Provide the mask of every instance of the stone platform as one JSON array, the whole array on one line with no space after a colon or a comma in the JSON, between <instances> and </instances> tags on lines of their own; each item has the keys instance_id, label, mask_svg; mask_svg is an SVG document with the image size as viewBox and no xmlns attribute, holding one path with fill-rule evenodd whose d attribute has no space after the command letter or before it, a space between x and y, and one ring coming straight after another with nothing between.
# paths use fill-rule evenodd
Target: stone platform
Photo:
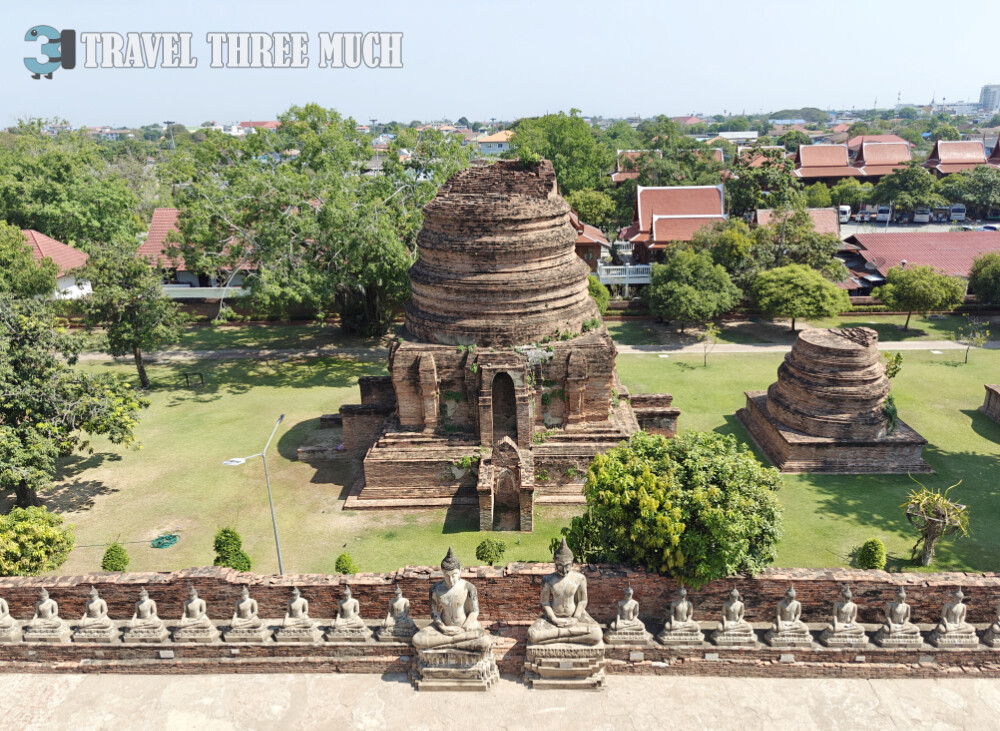
<instances>
[{"instance_id":1,"label":"stone platform","mask_svg":"<svg viewBox=\"0 0 1000 731\"><path fill-rule=\"evenodd\" d=\"M457 691L486 691L499 680L499 671L491 648L484 651L474 651L444 648L438 649L418 650L410 671L410 679L418 691Z\"/></svg>"},{"instance_id":2,"label":"stone platform","mask_svg":"<svg viewBox=\"0 0 1000 731\"><path fill-rule=\"evenodd\" d=\"M996 422L1000 422L1000 386L993 384L986 384L985 389L986 393L983 405L978 409L983 413Z\"/></svg>"},{"instance_id":3,"label":"stone platform","mask_svg":"<svg viewBox=\"0 0 1000 731\"><path fill-rule=\"evenodd\" d=\"M746 391L746 406L737 412L736 417L771 463L783 473L807 472L853 474L887 474L928 473L934 470L922 459L922 450L927 442L902 420L898 420L893 433L880 438L853 440L840 438L811 436L791 429L772 418L768 411L766 391Z\"/></svg>"},{"instance_id":4,"label":"stone platform","mask_svg":"<svg viewBox=\"0 0 1000 731\"><path fill-rule=\"evenodd\" d=\"M527 645L524 668L524 682L527 686L538 689L574 689L597 690L603 688L605 680L605 647L603 643L590 647L566 643L557 643L544 645Z\"/></svg>"}]
</instances>

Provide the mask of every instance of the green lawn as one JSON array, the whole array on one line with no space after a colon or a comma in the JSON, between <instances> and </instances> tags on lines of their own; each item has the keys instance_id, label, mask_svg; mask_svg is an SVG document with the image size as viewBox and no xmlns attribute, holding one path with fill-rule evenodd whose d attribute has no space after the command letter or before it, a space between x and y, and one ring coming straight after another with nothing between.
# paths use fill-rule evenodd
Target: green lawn
<instances>
[{"instance_id":1,"label":"green lawn","mask_svg":"<svg viewBox=\"0 0 1000 731\"><path fill-rule=\"evenodd\" d=\"M234 468L221 465L224 459L260 451L278 414L285 413L269 463L287 572L331 572L338 553L349 552L364 571L387 571L406 564L434 564L452 544L466 563L474 563L474 547L481 539L473 512L436 510L412 512L344 512L340 508L355 474L348 464L334 462L318 469L295 459L296 448L319 437L318 416L357 399L356 377L384 372L382 365L325 358L292 361L232 360L151 366L153 404L140 426L141 451L121 450L96 439L94 455L71 460L49 502L77 525L78 547L58 573L79 573L97 570L105 543L115 539L127 542L133 569L162 571L212 563L211 537L219 527L231 525L241 532L257 571L277 570L262 468L259 459ZM998 459L1000 427L975 410L983 401L983 383L998 381L1000 351L973 351L969 365L956 362L961 353L906 352L902 374L893 382L901 417L929 440L925 456L938 473L923 478L928 485L942 488L963 479L953 494L972 508L972 538L945 541L939 550L936 569L994 570L1000 562ZM871 536L884 539L895 566L899 566L915 539L898 506L913 483L905 476L832 476L787 476L780 498L785 507L785 536L780 546L779 564L787 566L848 566L850 551ZM681 429L721 430L747 439L732 415L743 403L743 390L765 388L774 380L780 354L714 354L703 368L700 356L624 355L618 361L622 379L632 392L670 390L682 412ZM573 508L537 508L535 533L523 534L507 555L510 560L546 560L548 542L575 512ZM180 529L181 541L169 549L153 550L147 542L161 532ZM185 388L182 372L204 372L205 388ZM114 371L135 378L131 367L93 364L86 367Z\"/></svg>"}]
</instances>

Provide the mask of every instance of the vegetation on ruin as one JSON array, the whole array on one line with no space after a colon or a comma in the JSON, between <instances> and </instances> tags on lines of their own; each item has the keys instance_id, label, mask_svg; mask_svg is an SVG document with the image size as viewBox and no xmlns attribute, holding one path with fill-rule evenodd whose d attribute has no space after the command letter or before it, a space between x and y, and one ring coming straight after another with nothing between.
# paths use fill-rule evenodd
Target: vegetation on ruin
<instances>
[{"instance_id":1,"label":"vegetation on ruin","mask_svg":"<svg viewBox=\"0 0 1000 731\"><path fill-rule=\"evenodd\" d=\"M929 566L933 560L938 541L944 536L955 534L965 538L969 535L970 517L968 506L949 499L949 492L960 484L961 480L943 491L931 489L911 476L921 489L912 489L908 494L906 500L900 507L904 508L906 517L918 532L918 539L911 550L911 559L915 561L919 559L920 565Z\"/></svg>"}]
</instances>

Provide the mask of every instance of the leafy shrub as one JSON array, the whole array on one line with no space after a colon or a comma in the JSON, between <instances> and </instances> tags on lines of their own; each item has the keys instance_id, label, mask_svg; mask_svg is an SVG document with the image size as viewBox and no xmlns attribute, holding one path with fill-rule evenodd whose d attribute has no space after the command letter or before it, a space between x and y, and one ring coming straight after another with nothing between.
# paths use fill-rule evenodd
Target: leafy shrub
<instances>
[{"instance_id":1,"label":"leafy shrub","mask_svg":"<svg viewBox=\"0 0 1000 731\"><path fill-rule=\"evenodd\" d=\"M64 525L63 517L39 506L24 508L15 507L6 515L0 517L0 576L32 576L56 569L64 563L75 544L73 525Z\"/></svg>"},{"instance_id":2,"label":"leafy shrub","mask_svg":"<svg viewBox=\"0 0 1000 731\"><path fill-rule=\"evenodd\" d=\"M125 571L130 563L130 558L125 548L116 541L109 545L104 554L101 564L102 571Z\"/></svg>"},{"instance_id":3,"label":"leafy shrub","mask_svg":"<svg viewBox=\"0 0 1000 731\"><path fill-rule=\"evenodd\" d=\"M337 558L335 564L335 571L339 574L355 574L359 572L359 569L350 555L346 553L342 553Z\"/></svg>"},{"instance_id":4,"label":"leafy shrub","mask_svg":"<svg viewBox=\"0 0 1000 731\"><path fill-rule=\"evenodd\" d=\"M503 540L492 538L485 538L477 547L475 553L476 559L486 563L491 566L501 561L507 549L507 545Z\"/></svg>"},{"instance_id":5,"label":"leafy shrub","mask_svg":"<svg viewBox=\"0 0 1000 731\"><path fill-rule=\"evenodd\" d=\"M242 540L238 532L230 528L222 528L217 533L214 540L214 547L216 554L214 565L230 567L240 571L250 571L252 567L252 562L249 556L242 548Z\"/></svg>"},{"instance_id":6,"label":"leafy shrub","mask_svg":"<svg viewBox=\"0 0 1000 731\"><path fill-rule=\"evenodd\" d=\"M869 569L884 570L886 563L886 550L882 541L878 537L868 539L860 548L857 554L856 561L858 566L863 569Z\"/></svg>"},{"instance_id":7,"label":"leafy shrub","mask_svg":"<svg viewBox=\"0 0 1000 731\"><path fill-rule=\"evenodd\" d=\"M588 278L588 290L590 295L594 300L600 314L603 317L608 308L610 300L610 293L607 287L601 283L597 276L591 274Z\"/></svg>"}]
</instances>

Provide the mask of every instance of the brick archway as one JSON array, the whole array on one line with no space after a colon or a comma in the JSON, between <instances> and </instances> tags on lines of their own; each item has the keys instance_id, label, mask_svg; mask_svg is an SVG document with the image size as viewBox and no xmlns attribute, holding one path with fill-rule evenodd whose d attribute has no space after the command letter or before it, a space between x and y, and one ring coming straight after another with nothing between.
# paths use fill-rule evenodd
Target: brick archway
<instances>
[{"instance_id":1,"label":"brick archway","mask_svg":"<svg viewBox=\"0 0 1000 731\"><path fill-rule=\"evenodd\" d=\"M492 437L494 445L507 436L517 441L517 407L514 382L509 373L499 372L494 376L491 387L492 403Z\"/></svg>"}]
</instances>

